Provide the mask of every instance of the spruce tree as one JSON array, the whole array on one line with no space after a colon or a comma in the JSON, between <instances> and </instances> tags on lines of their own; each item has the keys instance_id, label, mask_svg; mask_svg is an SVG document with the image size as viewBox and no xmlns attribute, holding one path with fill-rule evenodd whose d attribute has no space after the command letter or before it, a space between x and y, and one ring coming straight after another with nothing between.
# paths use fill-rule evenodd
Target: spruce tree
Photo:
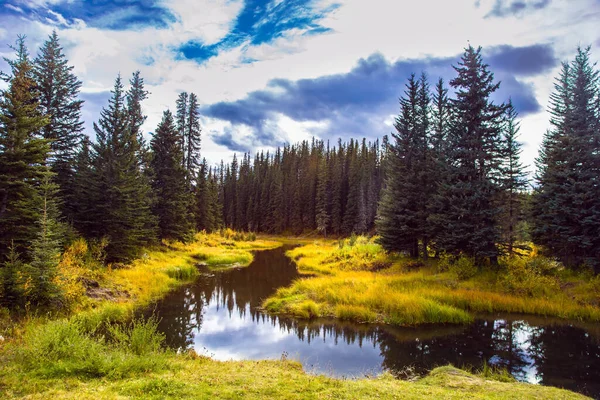
<instances>
[{"instance_id":1,"label":"spruce tree","mask_svg":"<svg viewBox=\"0 0 600 400\"><path fill-rule=\"evenodd\" d=\"M330 217L328 209L328 202L330 187L331 187L328 177L327 160L323 155L319 164L318 179L316 197L316 216L317 230L325 236L327 236L327 233L330 222Z\"/></svg>"},{"instance_id":2,"label":"spruce tree","mask_svg":"<svg viewBox=\"0 0 600 400\"><path fill-rule=\"evenodd\" d=\"M197 97L194 93L190 93L188 102L187 121L185 135L185 166L190 180L196 176L196 172L199 166L199 155L201 139L201 135L199 107Z\"/></svg>"},{"instance_id":3,"label":"spruce tree","mask_svg":"<svg viewBox=\"0 0 600 400\"><path fill-rule=\"evenodd\" d=\"M533 205L534 228L532 234L536 242L545 246L551 254L557 256L570 267L586 264L595 268L596 272L600 272L600 191L597 182L600 171L600 140L599 79L599 74L590 60L590 49L579 48L575 60L569 64L565 62L555 85L555 90L551 97L551 130L546 134L538 160L538 184Z\"/></svg>"},{"instance_id":4,"label":"spruce tree","mask_svg":"<svg viewBox=\"0 0 600 400\"><path fill-rule=\"evenodd\" d=\"M39 207L41 200L38 188L50 148L47 140L40 137L36 134L47 125L48 121L39 106L39 92L33 76L33 67L25 43L25 36L19 36L13 49L17 55L14 60L6 59L11 70L9 75L2 75L9 87L2 91L0 102L0 259L4 260L13 242L15 250L23 255L27 246L36 236L36 222L39 218Z\"/></svg>"},{"instance_id":5,"label":"spruce tree","mask_svg":"<svg viewBox=\"0 0 600 400\"><path fill-rule=\"evenodd\" d=\"M419 82L413 74L409 79L406 87L405 96L400 99L401 112L396 121L395 127L397 132L392 135L396 142L390 146L391 153L386 163L387 170L386 175L387 180L380 204L378 224L378 231L381 236L379 241L385 249L392 251L407 251L414 257L419 257L419 239L426 247L427 243L426 236L427 198L430 194L427 182L428 134L428 98L426 81L424 75ZM426 248L422 255L426 256Z\"/></svg>"},{"instance_id":6,"label":"spruce tree","mask_svg":"<svg viewBox=\"0 0 600 400\"><path fill-rule=\"evenodd\" d=\"M205 158L200 166L196 180L195 194L196 198L195 203L195 210L196 228L198 231L205 230L208 232L214 231L215 227L214 216L211 203L212 201L212 197L210 183L208 173L208 167Z\"/></svg>"},{"instance_id":7,"label":"spruce tree","mask_svg":"<svg viewBox=\"0 0 600 400\"><path fill-rule=\"evenodd\" d=\"M19 276L24 271L24 265L19 254L16 250L15 246L11 244L8 249L6 256L6 260L2 262L2 268L0 268L0 303L1 305L10 309L14 309L21 305L23 299Z\"/></svg>"},{"instance_id":8,"label":"spruce tree","mask_svg":"<svg viewBox=\"0 0 600 400\"><path fill-rule=\"evenodd\" d=\"M138 152L139 146L135 129L131 129L120 75L116 80L108 108L103 109L98 123L93 123L96 134L96 142L93 146L93 170L91 186L94 213L90 226L91 230L90 234L95 237L109 237L109 244L107 250L110 259L116 261L126 260L135 257L143 246L154 240L156 235L156 219L150 212L151 191L146 178L143 174Z\"/></svg>"},{"instance_id":9,"label":"spruce tree","mask_svg":"<svg viewBox=\"0 0 600 400\"><path fill-rule=\"evenodd\" d=\"M82 139L83 123L81 119L81 109L84 101L77 99L82 84L73 73L73 66L69 66L66 58L60 45L57 33L54 31L43 45L34 63L33 76L36 82L39 93L40 111L49 117L49 122L42 130L44 138L50 140L51 151L49 161L53 171L56 175L54 179L59 186L59 195L62 199L62 206L63 214L71 221L75 211L72 189L74 185L75 177L74 172L77 150Z\"/></svg>"},{"instance_id":10,"label":"spruce tree","mask_svg":"<svg viewBox=\"0 0 600 400\"><path fill-rule=\"evenodd\" d=\"M501 165L501 183L502 195L500 199L503 210L501 216L502 238L502 242L506 247L508 254L512 256L517 238L516 226L522 220L521 205L522 193L526 189L528 184L527 175L523 166L520 160L521 149L522 145L518 140L520 125L517 119L518 115L513 105L511 100L509 100L505 118L505 126L503 134L503 161Z\"/></svg>"},{"instance_id":11,"label":"spruce tree","mask_svg":"<svg viewBox=\"0 0 600 400\"><path fill-rule=\"evenodd\" d=\"M132 144L136 146L135 151L141 167L143 171L147 168L150 161L150 157L146 142L141 128L146 119L142 109L142 102L148 98L149 92L145 90L144 80L140 75L140 71L135 71L129 81L130 87L126 94L126 98L128 119L128 124L132 137Z\"/></svg>"},{"instance_id":12,"label":"spruce tree","mask_svg":"<svg viewBox=\"0 0 600 400\"><path fill-rule=\"evenodd\" d=\"M499 253L496 246L499 238L497 223L500 207L496 200L500 187L499 183L502 141L501 117L505 114L506 106L492 103L490 97L499 87L481 56L481 48L475 49L470 45L465 51L458 66L453 67L459 75L449 83L456 91L456 98L451 100L452 117L448 133L448 162L450 166L445 173L447 179L439 186L438 203L445 204L435 217L439 224L446 228L438 235L437 243L441 249L454 254L461 253L481 259L489 259L492 263L496 262Z\"/></svg>"},{"instance_id":13,"label":"spruce tree","mask_svg":"<svg viewBox=\"0 0 600 400\"><path fill-rule=\"evenodd\" d=\"M182 159L182 165L185 169L187 167L186 156L187 152L186 147L186 141L185 139L187 130L188 118L188 94L189 93L185 92L180 93L176 102L176 126L180 142L181 149L184 155Z\"/></svg>"},{"instance_id":14,"label":"spruce tree","mask_svg":"<svg viewBox=\"0 0 600 400\"><path fill-rule=\"evenodd\" d=\"M64 239L64 228L59 221L60 213L56 198L58 191L58 186L53 181L54 174L47 166L40 183L41 206L39 220L37 224L38 234L31 244L31 261L25 268L27 280L29 281L29 287L26 294L30 301L39 305L47 305L56 304L60 299L61 293L56 281L58 274L58 264L60 260L61 247Z\"/></svg>"},{"instance_id":15,"label":"spruce tree","mask_svg":"<svg viewBox=\"0 0 600 400\"><path fill-rule=\"evenodd\" d=\"M152 152L151 168L153 173L152 187L155 197L155 201L152 208L154 214L158 219L159 234L160 238L184 241L190 238L193 228L189 211L192 201L191 194L187 188L186 177L186 172L182 164L183 152L181 148L178 134L174 122L173 116L170 111L164 111L162 120L158 126L150 143Z\"/></svg>"}]
</instances>

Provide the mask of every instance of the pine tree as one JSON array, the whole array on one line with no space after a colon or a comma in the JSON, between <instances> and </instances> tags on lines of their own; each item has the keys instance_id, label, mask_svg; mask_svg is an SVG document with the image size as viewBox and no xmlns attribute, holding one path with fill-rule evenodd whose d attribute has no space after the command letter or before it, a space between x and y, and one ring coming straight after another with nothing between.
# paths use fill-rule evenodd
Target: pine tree
<instances>
[{"instance_id":1,"label":"pine tree","mask_svg":"<svg viewBox=\"0 0 600 400\"><path fill-rule=\"evenodd\" d=\"M126 94L126 98L128 119L128 124L132 137L131 143L136 147L135 150L138 160L140 160L140 166L144 171L150 162L150 154L141 128L146 119L141 106L142 102L148 98L149 92L145 90L144 80L140 75L140 71L135 71L129 81L130 87Z\"/></svg>"},{"instance_id":2,"label":"pine tree","mask_svg":"<svg viewBox=\"0 0 600 400\"><path fill-rule=\"evenodd\" d=\"M565 63L555 85L555 91L551 97L551 121L552 129L546 134L538 160L538 185L533 205L534 228L532 234L537 243L544 245L552 255L557 256L570 267L586 263L600 272L600 190L597 181L600 171L600 122L599 97L600 93L598 72L590 61L590 50L579 48L575 60L569 64Z\"/></svg>"},{"instance_id":3,"label":"pine tree","mask_svg":"<svg viewBox=\"0 0 600 400\"><path fill-rule=\"evenodd\" d=\"M185 169L187 167L186 156L187 152L186 148L186 144L187 144L185 139L186 135L188 123L188 94L189 93L185 92L180 93L176 102L176 124L177 130L179 137L181 149L184 155L182 161L182 165Z\"/></svg>"},{"instance_id":4,"label":"pine tree","mask_svg":"<svg viewBox=\"0 0 600 400\"><path fill-rule=\"evenodd\" d=\"M187 116L187 121L185 135L185 148L186 152L185 157L185 164L188 175L191 179L196 176L196 172L199 166L199 155L201 139L201 132L199 118L199 106L197 97L193 92L189 96Z\"/></svg>"},{"instance_id":5,"label":"pine tree","mask_svg":"<svg viewBox=\"0 0 600 400\"><path fill-rule=\"evenodd\" d=\"M116 80L108 108L102 110L100 120L93 125L96 132L96 142L94 146L91 187L92 191L91 196L94 206L89 235L99 238L108 236L109 240L107 251L111 260L120 261L130 259L135 256L142 247L156 238L156 220L150 211L151 190L141 168L141 161L139 157L136 131L131 129L120 75Z\"/></svg>"},{"instance_id":6,"label":"pine tree","mask_svg":"<svg viewBox=\"0 0 600 400\"><path fill-rule=\"evenodd\" d=\"M377 227L381 236L380 243L389 251L408 251L414 258L419 256L419 240L423 243L423 257L427 257L427 224L428 198L431 194L429 160L428 114L429 102L427 84L424 74L418 82L413 73L409 79L404 97L400 99L401 111L395 125L397 133L393 134L395 142L391 147L390 157L386 162L387 169L386 174L387 181L382 196Z\"/></svg>"},{"instance_id":7,"label":"pine tree","mask_svg":"<svg viewBox=\"0 0 600 400\"><path fill-rule=\"evenodd\" d=\"M11 244L8 249L6 258L0 270L0 304L5 307L13 309L20 305L22 298L22 289L19 280L19 273L23 271L24 265L19 254L16 250L15 246Z\"/></svg>"},{"instance_id":8,"label":"pine tree","mask_svg":"<svg viewBox=\"0 0 600 400\"><path fill-rule=\"evenodd\" d=\"M203 159L196 180L195 194L196 198L195 203L195 208L196 228L198 231L205 230L209 232L213 231L216 228L214 220L214 210L211 209L212 205L212 197L210 183L208 173L208 167L205 159Z\"/></svg>"},{"instance_id":9,"label":"pine tree","mask_svg":"<svg viewBox=\"0 0 600 400\"><path fill-rule=\"evenodd\" d=\"M59 221L60 215L56 198L59 186L52 182L54 175L47 166L40 183L40 189L42 201L39 220L37 224L38 232L37 238L31 242L31 261L25 268L27 278L29 285L26 295L34 304L43 305L56 304L60 299L61 293L56 281L58 273L58 265L60 258L61 246L64 239L64 228Z\"/></svg>"},{"instance_id":10,"label":"pine tree","mask_svg":"<svg viewBox=\"0 0 600 400\"><path fill-rule=\"evenodd\" d=\"M526 188L528 184L527 176L524 167L520 161L520 155L522 151L522 146L518 139L520 124L516 119L518 115L513 105L511 100L509 100L505 118L505 128L503 134L504 145L503 150L503 162L501 166L501 188L503 192L500 198L503 211L501 221L501 225L503 229L502 241L505 245L510 256L514 251L514 246L517 239L516 227L521 220L521 194Z\"/></svg>"},{"instance_id":11,"label":"pine tree","mask_svg":"<svg viewBox=\"0 0 600 400\"><path fill-rule=\"evenodd\" d=\"M496 246L499 236L497 221L500 209L496 200L500 186L498 182L502 142L501 118L505 112L506 106L493 104L489 98L499 88L499 83L494 83L494 77L482 60L481 48L475 49L470 45L465 51L458 66L454 67L458 74L449 84L456 89L456 98L451 100L452 118L448 133L448 162L450 166L446 172L447 180L439 187L438 202L446 205L435 217L439 224L446 227L438 236L437 243L441 249L454 254L461 253L481 259L489 258L494 264L499 253Z\"/></svg>"},{"instance_id":12,"label":"pine tree","mask_svg":"<svg viewBox=\"0 0 600 400\"><path fill-rule=\"evenodd\" d=\"M77 150L82 139L83 123L81 119L81 109L84 101L77 99L82 84L72 72L74 66L69 66L66 58L60 45L57 33L54 31L43 45L34 63L33 76L36 82L39 93L40 109L42 113L48 116L49 122L42 130L44 138L50 140L51 153L49 160L52 170L56 175L55 180L59 187L59 195L62 199L62 205L63 213L69 220L73 220L74 209L72 188L75 180L74 172Z\"/></svg>"},{"instance_id":13,"label":"pine tree","mask_svg":"<svg viewBox=\"0 0 600 400\"><path fill-rule=\"evenodd\" d=\"M155 197L155 201L151 210L158 219L159 234L160 238L184 241L190 238L193 228L189 210L192 203L192 196L187 187L186 178L186 172L182 164L183 152L180 145L179 138L171 111L164 111L162 120L159 124L150 143L152 152L151 170L153 174L152 187Z\"/></svg>"},{"instance_id":14,"label":"pine tree","mask_svg":"<svg viewBox=\"0 0 600 400\"><path fill-rule=\"evenodd\" d=\"M13 60L6 59L11 69L10 75L2 75L8 84L8 88L2 91L0 106L0 259L4 259L13 242L16 251L23 254L26 247L36 235L35 223L39 218L39 206L41 202L37 187L43 175L44 168L50 148L47 140L39 137L37 133L49 122L43 115L38 102L39 95L33 75L33 66L29 58L24 36L19 36L13 49L17 57Z\"/></svg>"},{"instance_id":15,"label":"pine tree","mask_svg":"<svg viewBox=\"0 0 600 400\"><path fill-rule=\"evenodd\" d=\"M330 218L328 210L328 203L330 187L330 183L328 177L327 159L323 156L321 156L321 160L319 164L316 198L316 216L317 230L325 236L327 236L328 227L330 222Z\"/></svg>"}]
</instances>

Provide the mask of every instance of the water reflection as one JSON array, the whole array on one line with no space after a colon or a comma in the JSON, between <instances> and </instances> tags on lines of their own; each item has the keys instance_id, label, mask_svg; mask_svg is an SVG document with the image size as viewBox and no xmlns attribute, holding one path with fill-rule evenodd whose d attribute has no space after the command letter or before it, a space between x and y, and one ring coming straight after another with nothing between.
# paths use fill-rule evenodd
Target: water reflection
<instances>
[{"instance_id":1,"label":"water reflection","mask_svg":"<svg viewBox=\"0 0 600 400\"><path fill-rule=\"evenodd\" d=\"M257 253L251 266L212 273L205 269L195 283L175 291L154 306L154 310L161 320L159 328L166 333L168 345L174 348L194 348L197 352L220 360L280 358L283 354L301 361L307 370L338 376L356 376L379 373L383 370L399 371L410 366L417 373L425 373L436 366L449 364L479 368L483 362L505 368L519 380L567 388L600 398L600 344L593 330L559 323L543 319L521 318L510 315L479 319L469 326L435 326L411 328L353 324L327 320L303 321L267 315L257 309L263 300L280 287L286 286L299 277L295 265L284 256L285 248Z\"/></svg>"}]
</instances>

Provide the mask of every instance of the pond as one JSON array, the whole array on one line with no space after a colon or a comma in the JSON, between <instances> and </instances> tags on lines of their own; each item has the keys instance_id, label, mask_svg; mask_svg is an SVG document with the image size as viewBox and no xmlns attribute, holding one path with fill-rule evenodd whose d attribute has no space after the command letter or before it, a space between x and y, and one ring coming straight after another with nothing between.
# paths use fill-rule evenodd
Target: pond
<instances>
[{"instance_id":1,"label":"pond","mask_svg":"<svg viewBox=\"0 0 600 400\"><path fill-rule=\"evenodd\" d=\"M373 376L387 369L400 376L404 373L423 374L437 366L451 364L461 367L481 368L484 363L505 368L520 381L562 387L600 398L600 327L593 325L585 326L554 320L513 315L484 316L467 326L431 326L415 328L404 328L370 324L354 324L331 320L304 321L268 315L259 310L262 301L281 287L287 286L299 276L295 264L284 255L289 246L272 250L256 252L251 266L212 272L203 267L197 280L172 292L145 313L156 314L160 320L159 329L165 333L168 346L177 349L193 348L199 354L222 360L291 358L300 361L308 372L347 377Z\"/></svg>"}]
</instances>

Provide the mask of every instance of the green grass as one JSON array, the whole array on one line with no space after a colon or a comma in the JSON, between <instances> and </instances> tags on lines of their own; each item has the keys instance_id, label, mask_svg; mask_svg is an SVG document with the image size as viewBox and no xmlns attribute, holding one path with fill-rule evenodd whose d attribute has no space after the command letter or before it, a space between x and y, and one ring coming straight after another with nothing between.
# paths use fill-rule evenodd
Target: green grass
<instances>
[{"instance_id":1,"label":"green grass","mask_svg":"<svg viewBox=\"0 0 600 400\"><path fill-rule=\"evenodd\" d=\"M296 360L221 362L198 356L193 352L178 354L160 349L164 337L156 332L156 321L135 321L126 326L114 325L105 336L90 331L74 320L59 320L35 327L28 327L21 343L12 345L2 352L3 367L0 371L0 393L4 398L53 399L89 399L142 398L146 399L183 398L257 399L270 398L292 399L333 398L337 399L388 398L444 398L457 399L468 398L485 399L584 398L583 396L560 389L517 383L505 374L488 368L471 373L448 366L434 369L427 377L411 382L399 380L386 373L376 378L349 380L343 380L307 374Z\"/></svg>"},{"instance_id":2,"label":"green grass","mask_svg":"<svg viewBox=\"0 0 600 400\"><path fill-rule=\"evenodd\" d=\"M335 241L320 240L291 250L286 253L297 262L300 272L309 276L294 282L290 287L279 289L274 295L263 302L263 307L270 312L290 315L301 318L331 317L360 322L378 322L407 326L442 323L461 324L472 322L475 314L505 312L549 316L588 322L600 322L600 278L567 271L554 261L539 256L534 252L527 257L503 260L499 270L478 267L472 260L461 258L452 264L447 260L419 263L410 259L388 254L370 238L357 237L350 239Z\"/></svg>"},{"instance_id":3,"label":"green grass","mask_svg":"<svg viewBox=\"0 0 600 400\"><path fill-rule=\"evenodd\" d=\"M306 374L298 362L288 360L221 362L202 357L193 352L178 354L163 348L164 336L157 332L155 320L132 320L132 310L161 296L173 287L195 276L195 265L199 259L232 261L242 265L249 261L245 254L253 248L271 248L280 244L263 240L233 241L225 235L200 235L196 242L188 245L169 243L167 247L147 252L146 256L124 269L98 268L87 270L72 257L66 269L83 277L97 279L102 287L114 289L115 300L79 300L71 317L50 320L45 317L27 318L23 321L6 323L3 332L10 332L8 339L0 344L0 398L57 399L98 399L141 398L145 399L184 398L258 399L271 398L291 399L434 398L462 399L553 398L584 398L577 394L559 389L512 382L503 373L486 369L470 373L449 366L435 369L427 376L414 382L401 381L386 373L376 378L349 380ZM436 304L432 299L415 300L413 296L395 293L419 282L422 288L437 280L423 271L403 274L388 272L372 273L388 262L373 244L359 238L347 249L335 243L342 252L329 259L328 265L313 264L313 271L323 271L318 278L296 282L301 286L279 290L282 296L268 300L273 308L291 307L292 312L306 319L329 313L348 320L375 321L385 317L405 323L440 315L447 319L464 318L463 311L455 307ZM81 290L73 285L73 300L81 296ZM362 295L361 301L355 305L353 291ZM72 285L79 281L75 275L67 281ZM5 313L0 313L0 323L7 319ZM385 283L383 287L372 286L380 281ZM375 293L379 289L386 287L388 292ZM248 234L237 237L252 239ZM335 269L335 265L341 265L341 272ZM304 257L300 262L312 262Z\"/></svg>"}]
</instances>

